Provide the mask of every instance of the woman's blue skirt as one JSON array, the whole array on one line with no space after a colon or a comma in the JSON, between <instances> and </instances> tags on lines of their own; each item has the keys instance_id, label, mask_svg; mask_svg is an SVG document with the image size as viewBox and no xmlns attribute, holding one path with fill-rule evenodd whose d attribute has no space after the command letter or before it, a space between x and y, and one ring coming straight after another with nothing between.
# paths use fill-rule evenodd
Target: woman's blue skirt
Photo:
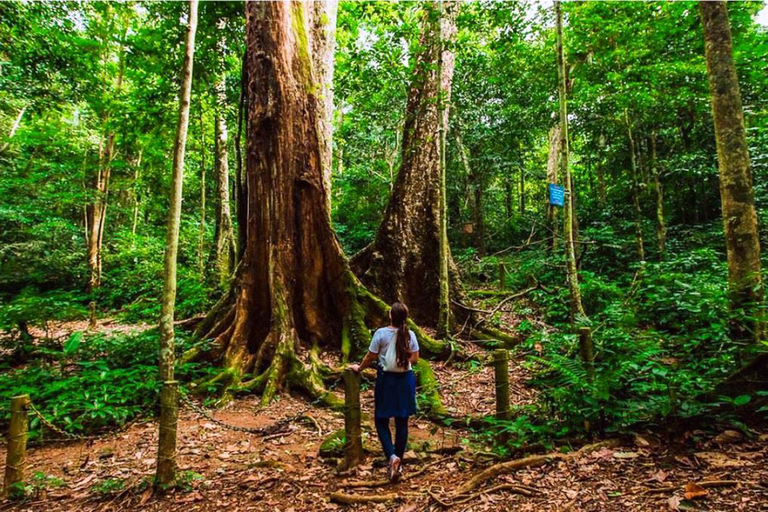
<instances>
[{"instance_id":1,"label":"woman's blue skirt","mask_svg":"<svg viewBox=\"0 0 768 512\"><path fill-rule=\"evenodd\" d=\"M415 377L413 371L401 372L385 372L379 368L374 390L375 406L375 417L382 418L388 418L395 417L399 418L411 416L416 413L415 382Z\"/></svg>"}]
</instances>

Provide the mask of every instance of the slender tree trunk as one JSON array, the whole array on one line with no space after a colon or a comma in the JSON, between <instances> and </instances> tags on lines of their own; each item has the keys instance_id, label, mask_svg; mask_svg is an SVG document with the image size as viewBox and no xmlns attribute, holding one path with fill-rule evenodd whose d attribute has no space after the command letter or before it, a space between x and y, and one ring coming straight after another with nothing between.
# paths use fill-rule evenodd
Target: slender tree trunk
<instances>
[{"instance_id":1,"label":"slender tree trunk","mask_svg":"<svg viewBox=\"0 0 768 512\"><path fill-rule=\"evenodd\" d=\"M546 174L547 179L546 198L547 225L551 231L551 238L550 249L553 253L557 249L559 233L559 229L557 219L557 207L550 204L549 199L549 192L548 188L549 184L558 184L558 162L561 151L561 127L559 123L550 129L549 140L549 147Z\"/></svg>"},{"instance_id":2,"label":"slender tree trunk","mask_svg":"<svg viewBox=\"0 0 768 512\"><path fill-rule=\"evenodd\" d=\"M198 278L201 283L205 281L205 261L204 257L205 251L206 211L206 160L205 127L203 119L204 112L201 100L200 102L199 120L200 130L200 160L201 164L200 173L200 220L198 240Z\"/></svg>"},{"instance_id":3,"label":"slender tree trunk","mask_svg":"<svg viewBox=\"0 0 768 512\"><path fill-rule=\"evenodd\" d=\"M88 287L89 291L97 290L101 285L102 265L102 245L107 210L112 160L114 155L115 133L107 133L106 138L106 143L103 139L100 144L99 157L99 166L92 179L91 188L95 196L86 208L88 230L87 243L87 257L89 268L89 278ZM119 69L115 91L117 96L121 93L124 69L124 58L125 52L122 48L119 59ZM110 117L107 113L104 117L104 125L107 130Z\"/></svg>"},{"instance_id":4,"label":"slender tree trunk","mask_svg":"<svg viewBox=\"0 0 768 512\"><path fill-rule=\"evenodd\" d=\"M162 383L156 482L160 487L166 487L174 484L176 476L176 426L178 414L177 383L174 378L175 349L174 330L174 313L176 294L176 274L182 199L183 170L189 117L198 6L198 0L190 0L179 106L179 113L173 160L172 178L164 260L164 278L161 302L159 376Z\"/></svg>"},{"instance_id":5,"label":"slender tree trunk","mask_svg":"<svg viewBox=\"0 0 768 512\"><path fill-rule=\"evenodd\" d=\"M353 267L364 283L389 302L400 300L407 303L417 321L446 330L447 272L450 279L450 293L459 293L458 276L453 267L446 235L442 155L443 135L448 115L455 56L451 46L456 30L455 19L458 8L457 2L445 2L441 24L438 2L428 2L425 7L422 20L423 29L416 58L415 71L409 91L403 137L401 165L386 212L374 242L352 259Z\"/></svg>"},{"instance_id":6,"label":"slender tree trunk","mask_svg":"<svg viewBox=\"0 0 768 512\"><path fill-rule=\"evenodd\" d=\"M214 275L218 286L223 290L228 287L237 253L230 209L228 153L228 133L226 121L226 87L225 74L222 73L216 86L215 144L216 211L215 240L213 251ZM219 57L223 65L225 41L221 38L218 44ZM218 26L219 30L224 30L226 21L220 20Z\"/></svg>"},{"instance_id":7,"label":"slender tree trunk","mask_svg":"<svg viewBox=\"0 0 768 512\"><path fill-rule=\"evenodd\" d=\"M526 205L525 180L525 166L521 164L520 171L520 179L519 202L519 211L521 215L525 215Z\"/></svg>"},{"instance_id":8,"label":"slender tree trunk","mask_svg":"<svg viewBox=\"0 0 768 512\"><path fill-rule=\"evenodd\" d=\"M599 141L599 149L598 158L596 166L597 178L598 178L599 198L600 204L603 208L606 203L606 190L605 175L603 165L603 152L605 145L605 137L603 133L601 133Z\"/></svg>"},{"instance_id":9,"label":"slender tree trunk","mask_svg":"<svg viewBox=\"0 0 768 512\"><path fill-rule=\"evenodd\" d=\"M513 199L513 184L509 175L505 173L504 180L504 195L505 217L506 219L505 224L509 222L512 217L513 207L512 203Z\"/></svg>"},{"instance_id":10,"label":"slender tree trunk","mask_svg":"<svg viewBox=\"0 0 768 512\"><path fill-rule=\"evenodd\" d=\"M625 112L629 145L630 161L630 168L632 183L632 193L635 215L635 229L636 247L638 259L641 263L645 261L645 257L644 242L642 226L642 211L640 201L640 186L638 177L638 173L636 161L636 146L627 112Z\"/></svg>"},{"instance_id":11,"label":"slender tree trunk","mask_svg":"<svg viewBox=\"0 0 768 512\"><path fill-rule=\"evenodd\" d=\"M214 308L198 329L205 338L214 338L217 349L207 354L226 368L211 381L223 386L262 392L262 403L268 403L278 391L294 388L336 404L335 396L326 394L322 376L333 373L318 356L320 349L340 351L344 363L353 355L362 354L370 341L367 323L383 322L388 308L366 290L354 276L333 231L327 209L320 129L322 109L317 91L321 90L308 43L312 33L309 25L311 2L248 2L246 8L248 114L246 177L247 239L231 292ZM436 343L413 326L426 353L445 352L448 345ZM246 374L256 376L243 382Z\"/></svg>"},{"instance_id":12,"label":"slender tree trunk","mask_svg":"<svg viewBox=\"0 0 768 512\"><path fill-rule=\"evenodd\" d=\"M0 148L0 156L6 151L9 146L11 141L19 127L21 123L24 114L26 110L27 106L22 107L14 121L9 132L7 140Z\"/></svg>"},{"instance_id":13,"label":"slender tree trunk","mask_svg":"<svg viewBox=\"0 0 768 512\"><path fill-rule=\"evenodd\" d=\"M139 153L134 172L133 189L133 206L132 227L131 232L133 237L135 237L138 220L139 202L139 196L138 192L140 171L143 152L143 148Z\"/></svg>"},{"instance_id":14,"label":"slender tree trunk","mask_svg":"<svg viewBox=\"0 0 768 512\"><path fill-rule=\"evenodd\" d=\"M332 148L334 101L333 79L335 48L335 33L338 5L338 0L315 0L310 6L310 23L313 65L321 87L319 94L321 157L323 161L323 181L327 191L328 209L330 215L332 165Z\"/></svg>"},{"instance_id":15,"label":"slender tree trunk","mask_svg":"<svg viewBox=\"0 0 768 512\"><path fill-rule=\"evenodd\" d=\"M237 129L234 140L236 155L236 183L234 188L235 192L236 216L238 225L237 262L239 263L242 259L247 238L246 225L247 227L247 183L245 175L243 171L242 142L242 133L244 121L248 110L248 104L247 85L248 81L247 68L247 49L243 57L242 63L240 87L240 98L238 106L238 112Z\"/></svg>"},{"instance_id":16,"label":"slender tree trunk","mask_svg":"<svg viewBox=\"0 0 768 512\"><path fill-rule=\"evenodd\" d=\"M459 130L455 128L455 137L458 153L467 178L468 190L468 196L471 218L473 225L472 237L474 246L481 257L485 254L485 228L483 210L483 186L479 176L470 165L467 150L463 143Z\"/></svg>"},{"instance_id":17,"label":"slender tree trunk","mask_svg":"<svg viewBox=\"0 0 768 512\"><path fill-rule=\"evenodd\" d=\"M721 199L727 254L731 309L736 312L744 312L744 318L732 323L731 335L735 340L763 339L762 314L760 310L763 298L761 274L760 249L751 170L740 91L734 63L729 20L726 1L699 2L701 18L704 30L705 48L717 147Z\"/></svg>"},{"instance_id":18,"label":"slender tree trunk","mask_svg":"<svg viewBox=\"0 0 768 512\"><path fill-rule=\"evenodd\" d=\"M657 243L660 259L664 258L666 246L666 233L667 231L664 210L664 196L663 185L660 176L660 172L658 160L656 134L654 131L651 136L651 150L652 154L651 169L653 177L656 203L656 227Z\"/></svg>"},{"instance_id":19,"label":"slender tree trunk","mask_svg":"<svg viewBox=\"0 0 768 512\"><path fill-rule=\"evenodd\" d=\"M572 219L575 215L571 198L573 194L569 160L568 122L567 113L566 83L567 79L564 59L562 23L563 19L560 2L556 0L555 5L557 21L557 49L560 134L560 167L566 194L564 205L564 216L563 223L566 263L567 273L570 295L571 322L576 322L578 318L586 316L582 303L578 278L578 273L575 253L574 232Z\"/></svg>"}]
</instances>

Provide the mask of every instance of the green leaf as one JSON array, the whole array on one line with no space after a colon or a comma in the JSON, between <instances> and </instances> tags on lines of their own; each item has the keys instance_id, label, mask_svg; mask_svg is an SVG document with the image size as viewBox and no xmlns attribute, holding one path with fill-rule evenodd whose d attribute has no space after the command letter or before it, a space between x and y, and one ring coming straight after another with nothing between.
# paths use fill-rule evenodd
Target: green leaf
<instances>
[{"instance_id":1,"label":"green leaf","mask_svg":"<svg viewBox=\"0 0 768 512\"><path fill-rule=\"evenodd\" d=\"M83 334L80 330L76 332L72 333L68 339L65 343L63 349L65 355L72 355L78 348L81 342Z\"/></svg>"},{"instance_id":2,"label":"green leaf","mask_svg":"<svg viewBox=\"0 0 768 512\"><path fill-rule=\"evenodd\" d=\"M734 405L739 407L748 404L751 400L751 396L749 395L741 395L736 397L733 401Z\"/></svg>"}]
</instances>

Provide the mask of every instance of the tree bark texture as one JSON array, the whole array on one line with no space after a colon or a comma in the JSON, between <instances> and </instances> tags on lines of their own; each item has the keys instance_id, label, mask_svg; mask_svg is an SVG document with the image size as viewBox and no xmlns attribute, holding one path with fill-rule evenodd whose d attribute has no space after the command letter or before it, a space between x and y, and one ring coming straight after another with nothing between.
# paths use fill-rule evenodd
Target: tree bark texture
<instances>
[{"instance_id":1,"label":"tree bark texture","mask_svg":"<svg viewBox=\"0 0 768 512\"><path fill-rule=\"evenodd\" d=\"M237 252L231 214L230 201L228 154L228 132L226 120L227 109L225 76L223 72L216 85L215 138L215 158L216 206L215 232L212 258L214 269L213 276L218 287L225 290L228 286L233 271ZM219 57L223 62L225 41L222 36L217 45ZM223 30L226 22L222 19L218 24L219 30Z\"/></svg>"},{"instance_id":2,"label":"tree bark texture","mask_svg":"<svg viewBox=\"0 0 768 512\"><path fill-rule=\"evenodd\" d=\"M657 245L660 259L664 258L666 247L667 230L664 209L664 194L663 185L661 178L660 166L658 159L656 133L654 132L651 137L651 171L653 178L656 203L656 231Z\"/></svg>"},{"instance_id":3,"label":"tree bark texture","mask_svg":"<svg viewBox=\"0 0 768 512\"><path fill-rule=\"evenodd\" d=\"M730 294L730 305L732 310L746 313L748 317L759 318L761 314L758 309L763 299L761 276L760 251L751 169L739 84L734 63L727 3L723 1L699 2L701 19L704 31L705 48L717 149L721 201L726 243ZM731 334L736 339L760 339L763 335L762 323L759 319L734 322Z\"/></svg>"},{"instance_id":4,"label":"tree bark texture","mask_svg":"<svg viewBox=\"0 0 768 512\"><path fill-rule=\"evenodd\" d=\"M642 225L642 212L640 200L640 184L638 176L638 172L636 158L636 145L629 119L627 114L626 119L628 140L629 142L630 166L632 185L632 194L635 216L635 229L636 249L639 261L644 263L645 259L644 239Z\"/></svg>"},{"instance_id":5,"label":"tree bark texture","mask_svg":"<svg viewBox=\"0 0 768 512\"><path fill-rule=\"evenodd\" d=\"M201 324L200 333L215 340L212 355L225 369L211 381L224 386L262 392L262 402L267 403L280 391L295 387L334 404L335 396L324 393L323 376L332 372L317 356L320 349L340 351L344 362L365 350L370 336L367 326L386 321L387 306L367 291L352 272L333 231L328 213L320 126L323 109L312 54L310 21L311 2L248 2L247 7L247 139L245 247L232 289ZM417 330L426 354L445 347L432 341ZM245 374L256 376L244 382Z\"/></svg>"},{"instance_id":6,"label":"tree bark texture","mask_svg":"<svg viewBox=\"0 0 768 512\"><path fill-rule=\"evenodd\" d=\"M549 147L546 174L547 180L547 195L546 200L547 224L551 232L552 240L549 248L553 251L557 250L559 230L557 219L557 207L549 203L549 184L558 184L558 161L560 153L561 137L561 129L559 123L551 128L549 136Z\"/></svg>"},{"instance_id":7,"label":"tree bark texture","mask_svg":"<svg viewBox=\"0 0 768 512\"><path fill-rule=\"evenodd\" d=\"M442 184L440 131L447 121L455 59L451 43L456 32L455 20L458 8L457 2L445 2L441 24L437 2L429 2L423 12L422 29L414 74L408 95L400 169L382 222L373 243L353 258L353 268L367 286L388 302L399 300L408 305L416 322L434 326L439 323L441 295L441 234L443 230L441 207ZM460 285L448 253L452 293L457 293ZM441 55L441 40L446 43Z\"/></svg>"},{"instance_id":8,"label":"tree bark texture","mask_svg":"<svg viewBox=\"0 0 768 512\"><path fill-rule=\"evenodd\" d=\"M170 205L167 224L163 290L161 300L159 374L163 387L161 394L161 416L159 426L159 433L156 481L159 486L169 486L175 482L175 457L178 383L174 381L174 313L176 294L176 277L182 197L183 172L189 116L195 42L197 23L198 0L189 0L189 11L179 104L179 113L173 160Z\"/></svg>"},{"instance_id":9,"label":"tree bark texture","mask_svg":"<svg viewBox=\"0 0 768 512\"><path fill-rule=\"evenodd\" d=\"M575 322L577 318L586 316L582 303L578 278L578 271L575 253L574 226L573 196L572 182L569 164L569 152L566 85L567 81L563 47L563 33L562 26L563 20L561 3L556 0L555 5L557 21L557 51L558 73L559 112L560 120L560 170L563 177L565 191L563 229L564 233L565 253L567 276L570 294L570 303L571 321Z\"/></svg>"},{"instance_id":10,"label":"tree bark texture","mask_svg":"<svg viewBox=\"0 0 768 512\"><path fill-rule=\"evenodd\" d=\"M335 48L335 31L338 7L338 0L315 0L310 7L310 25L313 63L319 86L318 96L320 111L320 137L324 184L327 192L328 208L330 213L332 162L333 115L334 111L333 79Z\"/></svg>"}]
</instances>

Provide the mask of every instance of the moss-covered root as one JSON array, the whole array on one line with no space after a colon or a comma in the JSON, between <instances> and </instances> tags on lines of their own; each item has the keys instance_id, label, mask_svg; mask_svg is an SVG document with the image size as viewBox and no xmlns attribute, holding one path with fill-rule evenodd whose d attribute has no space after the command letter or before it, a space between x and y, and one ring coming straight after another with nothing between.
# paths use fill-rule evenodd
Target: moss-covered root
<instances>
[{"instance_id":1,"label":"moss-covered root","mask_svg":"<svg viewBox=\"0 0 768 512\"><path fill-rule=\"evenodd\" d=\"M447 415L447 411L442 401L439 391L439 383L428 361L424 359L420 359L415 365L414 370L420 390L420 394L423 398L427 410L425 411L428 416L434 418L441 418Z\"/></svg>"}]
</instances>

